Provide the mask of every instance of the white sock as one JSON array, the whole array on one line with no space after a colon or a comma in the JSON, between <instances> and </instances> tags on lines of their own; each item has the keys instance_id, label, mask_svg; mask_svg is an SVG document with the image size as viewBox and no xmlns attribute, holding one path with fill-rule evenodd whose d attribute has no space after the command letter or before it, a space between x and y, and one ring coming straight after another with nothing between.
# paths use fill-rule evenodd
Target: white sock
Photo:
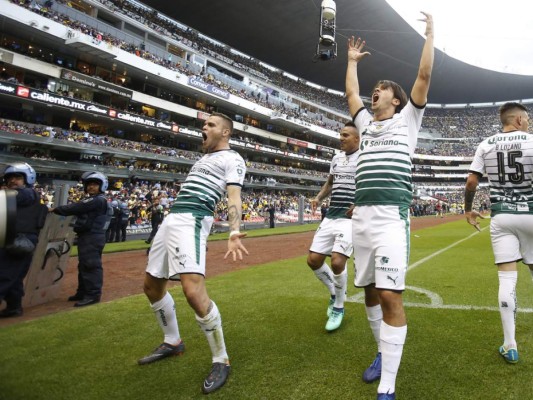
<instances>
[{"instance_id":1,"label":"white sock","mask_svg":"<svg viewBox=\"0 0 533 400\"><path fill-rule=\"evenodd\" d=\"M370 327L378 347L378 352L382 351L381 350L380 335L380 328L383 317L383 313L380 304L370 307L365 307L366 309L367 319L369 322Z\"/></svg>"},{"instance_id":2,"label":"white sock","mask_svg":"<svg viewBox=\"0 0 533 400\"><path fill-rule=\"evenodd\" d=\"M334 308L343 308L345 300L347 287L347 271L346 266L342 273L337 275L333 274L333 278L335 291L335 299Z\"/></svg>"},{"instance_id":3,"label":"white sock","mask_svg":"<svg viewBox=\"0 0 533 400\"><path fill-rule=\"evenodd\" d=\"M227 363L229 358L227 354L224 339L221 316L215 303L212 300L212 309L206 316L202 318L197 315L195 317L200 327L203 331L206 337L212 352L213 363Z\"/></svg>"},{"instance_id":4,"label":"white sock","mask_svg":"<svg viewBox=\"0 0 533 400\"><path fill-rule=\"evenodd\" d=\"M165 296L160 300L152 304L151 307L164 334L164 342L170 344L175 345L180 342L180 336L175 308L175 304L173 299L169 292L166 292Z\"/></svg>"},{"instance_id":5,"label":"white sock","mask_svg":"<svg viewBox=\"0 0 533 400\"><path fill-rule=\"evenodd\" d=\"M331 270L328 265L329 264L324 263L319 269L313 271L317 278L322 282L323 282L330 292L330 296L335 296L335 289L333 277L333 274Z\"/></svg>"},{"instance_id":6,"label":"white sock","mask_svg":"<svg viewBox=\"0 0 533 400\"><path fill-rule=\"evenodd\" d=\"M516 348L515 332L516 312L516 293L517 271L498 271L499 283L499 290L498 295L499 307L503 329L504 335L504 344L505 348L512 347Z\"/></svg>"},{"instance_id":7,"label":"white sock","mask_svg":"<svg viewBox=\"0 0 533 400\"><path fill-rule=\"evenodd\" d=\"M407 325L400 327L394 327L389 325L382 321L380 331L382 362L382 371L380 383L377 392L380 393L395 393L395 383L401 359L407 332Z\"/></svg>"}]
</instances>

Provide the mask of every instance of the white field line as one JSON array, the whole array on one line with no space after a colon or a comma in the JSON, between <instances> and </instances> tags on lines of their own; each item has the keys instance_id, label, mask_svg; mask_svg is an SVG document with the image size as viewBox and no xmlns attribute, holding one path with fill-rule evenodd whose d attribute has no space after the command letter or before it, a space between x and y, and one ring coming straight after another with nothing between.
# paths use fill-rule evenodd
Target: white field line
<instances>
[{"instance_id":1,"label":"white field line","mask_svg":"<svg viewBox=\"0 0 533 400\"><path fill-rule=\"evenodd\" d=\"M468 240L474 236L480 233L481 232L476 231L470 235L469 236L458 241L425 257L412 264L408 267L408 271L413 269L424 263L429 260L454 247L463 242ZM488 229L488 226L483 228L482 227L481 231Z\"/></svg>"},{"instance_id":2,"label":"white field line","mask_svg":"<svg viewBox=\"0 0 533 400\"><path fill-rule=\"evenodd\" d=\"M415 291L426 295L430 300L430 304L405 302L404 305L410 307L441 309L468 310L478 310L499 311L499 307L485 306L461 305L445 305L442 299L438 294L425 289L412 286L406 286L406 289ZM408 271L413 269L446 251L480 233L476 231L473 234L429 255L422 259L412 264L408 267ZM346 299L347 302L364 303L364 291L362 291ZM533 308L517 308L517 312L524 313L533 313ZM488 228L486 226L482 231Z\"/></svg>"},{"instance_id":3,"label":"white field line","mask_svg":"<svg viewBox=\"0 0 533 400\"><path fill-rule=\"evenodd\" d=\"M466 310L478 310L495 311L499 312L499 308L492 306L455 305L451 304L448 305L444 304L442 298L437 294L425 289L412 286L406 286L406 289L418 292L426 295L430 300L430 304L424 303L420 303L404 302L404 306L411 307L437 309ZM360 291L359 293L350 297L346 298L346 302L350 302L364 304L364 291ZM533 313L533 308L522 308L518 307L516 312L523 313Z\"/></svg>"}]
</instances>

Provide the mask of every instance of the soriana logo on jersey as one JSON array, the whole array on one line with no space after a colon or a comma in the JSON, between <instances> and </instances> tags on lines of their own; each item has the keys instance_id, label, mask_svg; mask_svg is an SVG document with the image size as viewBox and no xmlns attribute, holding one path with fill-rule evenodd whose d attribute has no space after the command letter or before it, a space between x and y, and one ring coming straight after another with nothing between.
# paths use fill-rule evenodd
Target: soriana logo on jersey
<instances>
[{"instance_id":1,"label":"soriana logo on jersey","mask_svg":"<svg viewBox=\"0 0 533 400\"><path fill-rule=\"evenodd\" d=\"M116 110L110 109L109 110L109 116L113 118L116 118L117 114Z\"/></svg>"},{"instance_id":2,"label":"soriana logo on jersey","mask_svg":"<svg viewBox=\"0 0 533 400\"><path fill-rule=\"evenodd\" d=\"M17 88L16 95L20 97L28 98L30 94L30 89L22 86L18 86Z\"/></svg>"}]
</instances>

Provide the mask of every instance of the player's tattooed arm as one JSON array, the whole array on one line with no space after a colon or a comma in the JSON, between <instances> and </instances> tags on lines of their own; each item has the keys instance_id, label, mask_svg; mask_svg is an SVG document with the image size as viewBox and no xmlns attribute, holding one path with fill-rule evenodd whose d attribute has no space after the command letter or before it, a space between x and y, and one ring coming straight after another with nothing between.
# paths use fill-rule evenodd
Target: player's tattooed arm
<instances>
[{"instance_id":1,"label":"player's tattooed arm","mask_svg":"<svg viewBox=\"0 0 533 400\"><path fill-rule=\"evenodd\" d=\"M466 189L465 190L465 195L464 210L465 212L469 212L472 211L473 203L474 198L476 193L476 190L469 190L468 188Z\"/></svg>"},{"instance_id":2,"label":"player's tattooed arm","mask_svg":"<svg viewBox=\"0 0 533 400\"><path fill-rule=\"evenodd\" d=\"M473 226L476 230L481 231L480 225L476 218L484 219L484 217L477 212L472 210L473 206L473 203L479 181L479 175L476 173L470 173L467 179L465 187L465 197L464 206L465 216L468 223Z\"/></svg>"},{"instance_id":3,"label":"player's tattooed arm","mask_svg":"<svg viewBox=\"0 0 533 400\"><path fill-rule=\"evenodd\" d=\"M246 236L245 232L240 232L240 227L242 211L241 188L238 186L228 186L228 222L230 230L228 241L228 250L224 258L226 258L231 254L234 261L237 259L243 259L243 254L248 254L248 251L240 240Z\"/></svg>"},{"instance_id":4,"label":"player's tattooed arm","mask_svg":"<svg viewBox=\"0 0 533 400\"><path fill-rule=\"evenodd\" d=\"M479 182L480 177L478 173L472 172L467 176L467 181L465 187L465 189L464 212L468 212L472 211L473 203Z\"/></svg>"},{"instance_id":5,"label":"player's tattooed arm","mask_svg":"<svg viewBox=\"0 0 533 400\"><path fill-rule=\"evenodd\" d=\"M228 210L228 223L231 231L235 230L239 230L240 227L241 215L236 205L229 205Z\"/></svg>"}]
</instances>

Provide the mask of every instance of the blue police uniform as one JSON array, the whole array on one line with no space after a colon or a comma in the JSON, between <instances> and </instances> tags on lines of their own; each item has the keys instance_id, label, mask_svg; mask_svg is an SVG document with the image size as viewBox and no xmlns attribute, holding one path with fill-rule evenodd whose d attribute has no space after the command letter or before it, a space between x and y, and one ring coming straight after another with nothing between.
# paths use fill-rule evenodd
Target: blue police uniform
<instances>
[{"instance_id":1,"label":"blue police uniform","mask_svg":"<svg viewBox=\"0 0 533 400\"><path fill-rule=\"evenodd\" d=\"M28 254L14 255L10 254L6 249L0 249L0 300L5 300L7 304L5 313L12 312L21 314L22 306L22 298L24 295L23 284L23 280L29 270L34 252ZM42 226L42 207L46 207L40 203L39 195L32 188L25 188L23 189L15 189L18 193L16 197L17 205L17 210L16 233L24 233L27 238L35 245L37 244L38 235L39 231Z\"/></svg>"},{"instance_id":2,"label":"blue police uniform","mask_svg":"<svg viewBox=\"0 0 533 400\"><path fill-rule=\"evenodd\" d=\"M100 193L89 197L79 202L56 207L52 210L56 214L66 216L73 215L77 217L73 230L77 233L78 257L78 286L76 295L69 297L69 301L77 301L75 307L85 306L98 303L101 297L103 284L102 254L106 241L106 234L113 212L112 208L102 193L107 189L108 183L106 176L96 172L88 172L82 176L85 192L87 183L92 180L97 181L100 186Z\"/></svg>"},{"instance_id":3,"label":"blue police uniform","mask_svg":"<svg viewBox=\"0 0 533 400\"><path fill-rule=\"evenodd\" d=\"M36 176L35 170L26 163L16 163L7 167L4 174L4 180L11 174L20 174L24 176L25 186L11 189L17 191L16 199L17 209L17 217L15 230L16 234L23 234L35 245L37 244L39 231L43 227L47 212L47 207L41 204L39 194L32 188L25 185L34 185ZM6 308L0 312L0 317L10 317L22 315L22 299L24 295L23 281L29 270L33 256L33 252L23 254L15 253L11 250L4 248L0 248L0 301L5 300Z\"/></svg>"},{"instance_id":4,"label":"blue police uniform","mask_svg":"<svg viewBox=\"0 0 533 400\"><path fill-rule=\"evenodd\" d=\"M101 296L103 283L102 253L106 242L105 234L111 217L108 213L108 203L106 199L102 194L90 197L79 202L57 207L53 212L62 216L76 215L77 219L74 226L74 230L77 234L78 238L77 242L78 248L78 287L77 292L72 300L95 303L99 301Z\"/></svg>"}]
</instances>

